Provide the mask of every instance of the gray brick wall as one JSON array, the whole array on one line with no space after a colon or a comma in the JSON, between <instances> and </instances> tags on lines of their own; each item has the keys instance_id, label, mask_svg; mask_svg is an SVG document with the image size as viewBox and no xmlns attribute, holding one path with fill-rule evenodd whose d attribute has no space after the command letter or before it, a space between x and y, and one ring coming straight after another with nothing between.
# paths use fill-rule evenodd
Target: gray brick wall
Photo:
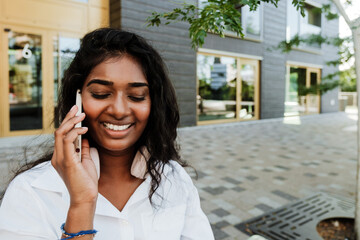
<instances>
[{"instance_id":1,"label":"gray brick wall","mask_svg":"<svg viewBox=\"0 0 360 240\"><path fill-rule=\"evenodd\" d=\"M330 112L335 112L339 110L338 97L339 88L337 88L324 94L321 99L321 112L325 113ZM337 37L339 30L339 24L338 20L327 21L325 17L322 18L325 27L323 29L323 36ZM338 47L325 45L323 48L323 61L335 60L338 56L337 57ZM337 71L337 67L332 67L327 65L323 63L324 67L322 71L322 76L332 73ZM322 0L321 3L329 3L325 0ZM331 104L332 101L336 101L334 105Z\"/></svg>"},{"instance_id":2,"label":"gray brick wall","mask_svg":"<svg viewBox=\"0 0 360 240\"><path fill-rule=\"evenodd\" d=\"M282 117L284 112L285 88L286 60L286 56L277 50L268 50L286 38L286 1L279 1L278 8L270 4L265 4L264 9L264 25L263 23L264 40L262 46L264 60L262 61L261 70L261 107L260 105L261 112L260 117L263 119L269 118Z\"/></svg>"},{"instance_id":3,"label":"gray brick wall","mask_svg":"<svg viewBox=\"0 0 360 240\"><path fill-rule=\"evenodd\" d=\"M111 26L118 27L121 25L121 29L132 31L137 33L144 37L157 49L164 59L168 68L170 77L175 87L181 114L180 123L181 126L196 125L196 53L191 48L190 40L188 36L188 25L184 23L179 23L168 26L152 27L147 28L145 24L146 18L151 15L151 11L167 11L179 6L171 1L157 0L148 1L146 0L122 0L121 3L120 11L110 11ZM119 2L119 0L115 1L110 2Z\"/></svg>"}]
</instances>

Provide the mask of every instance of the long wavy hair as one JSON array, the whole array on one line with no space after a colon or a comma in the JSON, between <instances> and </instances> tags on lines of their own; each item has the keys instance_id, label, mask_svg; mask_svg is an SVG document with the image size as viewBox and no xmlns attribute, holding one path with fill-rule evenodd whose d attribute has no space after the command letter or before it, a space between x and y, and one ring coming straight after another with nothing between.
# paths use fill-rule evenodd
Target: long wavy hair
<instances>
[{"instance_id":1,"label":"long wavy hair","mask_svg":"<svg viewBox=\"0 0 360 240\"><path fill-rule=\"evenodd\" d=\"M145 39L138 35L130 32L112 28L101 28L86 34L82 40L80 48L66 71L62 80L58 98L58 108L55 116L59 118L61 122L75 103L76 90L81 89L87 77L93 68L99 64L111 58L117 58L126 55L131 57L138 62L148 83L151 101L151 110L146 128L137 142L135 147L146 146L151 156L147 164L147 172L152 177L149 195L150 202L153 203L152 197L158 188L162 179L161 175L165 166L170 160L174 160L184 167L188 165L180 158L179 151L179 147L176 142L177 133L177 129L179 122L179 112L175 92L167 73L167 69L162 59L157 51L147 43ZM38 160L24 165L16 172L15 176L39 164L51 160L52 151L50 153ZM90 145L93 143L91 136L88 134L84 136L89 139Z\"/></svg>"}]
</instances>

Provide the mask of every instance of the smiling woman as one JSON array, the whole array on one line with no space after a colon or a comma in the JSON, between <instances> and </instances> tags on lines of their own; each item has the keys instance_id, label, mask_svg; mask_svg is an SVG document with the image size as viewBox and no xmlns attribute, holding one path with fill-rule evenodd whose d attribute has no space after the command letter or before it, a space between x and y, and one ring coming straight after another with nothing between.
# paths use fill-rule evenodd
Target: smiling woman
<instances>
[{"instance_id":1,"label":"smiling woman","mask_svg":"<svg viewBox=\"0 0 360 240\"><path fill-rule=\"evenodd\" d=\"M96 233L96 239L167 239L200 239L209 240L214 239L208 220L201 209L198 193L191 179L184 169L186 165L180 158L176 141L179 114L174 90L168 77L162 60L158 53L139 36L129 32L103 27L84 36L81 46L74 59L65 73L59 95L58 109L61 123L55 134L55 143L53 152L39 160L22 168L7 189L0 210L0 239L59 239L70 239L79 237L83 239L93 239ZM74 106L77 89L81 90L83 114L77 115L78 107ZM79 135L83 135L81 157L77 154L74 143ZM73 127L83 121L83 128ZM100 161L100 170L95 168Z\"/></svg>"},{"instance_id":2,"label":"smiling woman","mask_svg":"<svg viewBox=\"0 0 360 240\"><path fill-rule=\"evenodd\" d=\"M148 84L140 65L131 56L126 55L116 58L112 58L97 65L90 73L86 80L82 89L83 107L87 116L86 123L89 127L90 133L93 138L98 145L98 149L103 149L110 150L114 152L127 150L128 149L133 152L137 141L145 129L150 113L151 105Z\"/></svg>"}]
</instances>

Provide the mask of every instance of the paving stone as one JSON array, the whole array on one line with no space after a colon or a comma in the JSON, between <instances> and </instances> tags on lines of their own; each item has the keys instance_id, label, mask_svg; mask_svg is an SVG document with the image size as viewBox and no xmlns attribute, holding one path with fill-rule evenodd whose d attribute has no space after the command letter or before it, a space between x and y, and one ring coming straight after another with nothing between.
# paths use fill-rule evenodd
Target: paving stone
<instances>
[{"instance_id":1,"label":"paving stone","mask_svg":"<svg viewBox=\"0 0 360 240\"><path fill-rule=\"evenodd\" d=\"M216 240L221 240L227 237L229 237L229 235L225 232L218 228L214 226L212 226L212 231L213 229L214 236Z\"/></svg>"},{"instance_id":2,"label":"paving stone","mask_svg":"<svg viewBox=\"0 0 360 240\"><path fill-rule=\"evenodd\" d=\"M226 216L230 214L231 213L221 208L219 208L214 210L211 212L217 215L217 216L222 217Z\"/></svg>"},{"instance_id":3,"label":"paving stone","mask_svg":"<svg viewBox=\"0 0 360 240\"><path fill-rule=\"evenodd\" d=\"M269 206L265 204L258 204L256 205L255 206L255 207L263 211L263 212L267 212L275 208Z\"/></svg>"},{"instance_id":4,"label":"paving stone","mask_svg":"<svg viewBox=\"0 0 360 240\"><path fill-rule=\"evenodd\" d=\"M356 180L356 164L357 158L356 141L357 137L356 132L343 130L356 124L356 116L343 113L328 113L319 115L291 118L251 121L236 123L184 128L179 128L179 143L181 147L181 156L189 162L199 173L199 178L193 180L198 189L203 210L213 226L216 239L233 240L239 239L244 240L249 237L235 229L235 225L245 220L262 214L270 208L274 208L278 205L284 205L299 198L303 198L320 191L332 192L346 196L354 196ZM0 140L0 160L7 161L14 159L10 164L15 167L19 163L17 159L23 158L23 147L3 148ZM6 175L6 165L0 165L1 176ZM35 157L38 149L29 149L30 157ZM214 211L220 215L225 211L230 214L220 217Z\"/></svg>"},{"instance_id":5,"label":"paving stone","mask_svg":"<svg viewBox=\"0 0 360 240\"><path fill-rule=\"evenodd\" d=\"M218 195L223 193L226 189L225 187L220 187L214 188L210 187L206 187L202 189L214 195Z\"/></svg>"},{"instance_id":6,"label":"paving stone","mask_svg":"<svg viewBox=\"0 0 360 240\"><path fill-rule=\"evenodd\" d=\"M275 178L275 179L283 181L287 179L286 178L282 176L277 176L273 178Z\"/></svg>"},{"instance_id":7,"label":"paving stone","mask_svg":"<svg viewBox=\"0 0 360 240\"><path fill-rule=\"evenodd\" d=\"M285 170L287 171L291 169L292 168L290 168L283 166L279 165L275 165L275 167L280 169Z\"/></svg>"},{"instance_id":8,"label":"paving stone","mask_svg":"<svg viewBox=\"0 0 360 240\"><path fill-rule=\"evenodd\" d=\"M239 187L235 187L231 189L237 192L241 192L247 190L245 188Z\"/></svg>"},{"instance_id":9,"label":"paving stone","mask_svg":"<svg viewBox=\"0 0 360 240\"><path fill-rule=\"evenodd\" d=\"M258 200L257 201L261 203L265 204L273 208L276 208L281 207L281 204L278 203L278 201L275 201L267 197L260 197L256 199Z\"/></svg>"},{"instance_id":10,"label":"paving stone","mask_svg":"<svg viewBox=\"0 0 360 240\"><path fill-rule=\"evenodd\" d=\"M312 177L316 177L316 175L312 173L305 173L304 176L314 178Z\"/></svg>"},{"instance_id":11,"label":"paving stone","mask_svg":"<svg viewBox=\"0 0 360 240\"><path fill-rule=\"evenodd\" d=\"M231 224L234 225L239 223L243 220L239 217L237 216L230 214L232 215L229 215L222 218Z\"/></svg>"},{"instance_id":12,"label":"paving stone","mask_svg":"<svg viewBox=\"0 0 360 240\"><path fill-rule=\"evenodd\" d=\"M298 198L289 194L290 193L286 193L280 190L275 190L270 193L272 193L283 198L288 200L291 201L297 200Z\"/></svg>"},{"instance_id":13,"label":"paving stone","mask_svg":"<svg viewBox=\"0 0 360 240\"><path fill-rule=\"evenodd\" d=\"M262 214L265 212L257 208L255 208L248 211L248 213L249 213L253 216L257 216Z\"/></svg>"},{"instance_id":14,"label":"paving stone","mask_svg":"<svg viewBox=\"0 0 360 240\"><path fill-rule=\"evenodd\" d=\"M215 224L215 228L216 227L220 229L224 227L228 226L231 224L229 222L222 220L224 221L221 221Z\"/></svg>"},{"instance_id":15,"label":"paving stone","mask_svg":"<svg viewBox=\"0 0 360 240\"><path fill-rule=\"evenodd\" d=\"M245 178L249 180L253 181L257 179L258 179L258 177L250 175L251 176L246 176Z\"/></svg>"},{"instance_id":16,"label":"paving stone","mask_svg":"<svg viewBox=\"0 0 360 240\"><path fill-rule=\"evenodd\" d=\"M221 179L231 183L236 184L236 185L241 183L242 182L235 179L229 177L225 177Z\"/></svg>"}]
</instances>

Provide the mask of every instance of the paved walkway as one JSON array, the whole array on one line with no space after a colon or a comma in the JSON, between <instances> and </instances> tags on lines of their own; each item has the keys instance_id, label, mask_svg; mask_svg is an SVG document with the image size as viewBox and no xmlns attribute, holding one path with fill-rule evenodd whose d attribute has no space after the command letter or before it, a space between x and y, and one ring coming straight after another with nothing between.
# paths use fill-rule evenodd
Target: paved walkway
<instances>
[{"instance_id":1,"label":"paved walkway","mask_svg":"<svg viewBox=\"0 0 360 240\"><path fill-rule=\"evenodd\" d=\"M335 113L297 118L277 119L224 125L189 128L185 128L180 131L180 136L183 158L189 161L198 171L198 179L195 183L199 190L203 208L211 223L217 240L226 239L247 239L247 236L240 232L234 225L272 209L279 207L299 198L303 198L319 191L341 194L347 197L354 198L356 174L356 118L355 114Z\"/></svg>"},{"instance_id":2,"label":"paved walkway","mask_svg":"<svg viewBox=\"0 0 360 240\"><path fill-rule=\"evenodd\" d=\"M341 194L354 198L356 169L356 114L335 113L297 118L276 119L228 124L196 127L182 128L179 132L179 138L181 145L183 158L196 168L199 179L194 181L199 190L203 208L211 223L217 240L248 239L246 235L240 232L234 225L272 209L286 204L296 199L305 197L319 191L323 191ZM16 147L10 138L8 140L0 139L0 170L4 179L4 170L14 164L11 158L17 158L16 152L23 152L22 147ZM37 153L37 149L31 149L30 155ZM3 185L0 181L0 190Z\"/></svg>"}]
</instances>

